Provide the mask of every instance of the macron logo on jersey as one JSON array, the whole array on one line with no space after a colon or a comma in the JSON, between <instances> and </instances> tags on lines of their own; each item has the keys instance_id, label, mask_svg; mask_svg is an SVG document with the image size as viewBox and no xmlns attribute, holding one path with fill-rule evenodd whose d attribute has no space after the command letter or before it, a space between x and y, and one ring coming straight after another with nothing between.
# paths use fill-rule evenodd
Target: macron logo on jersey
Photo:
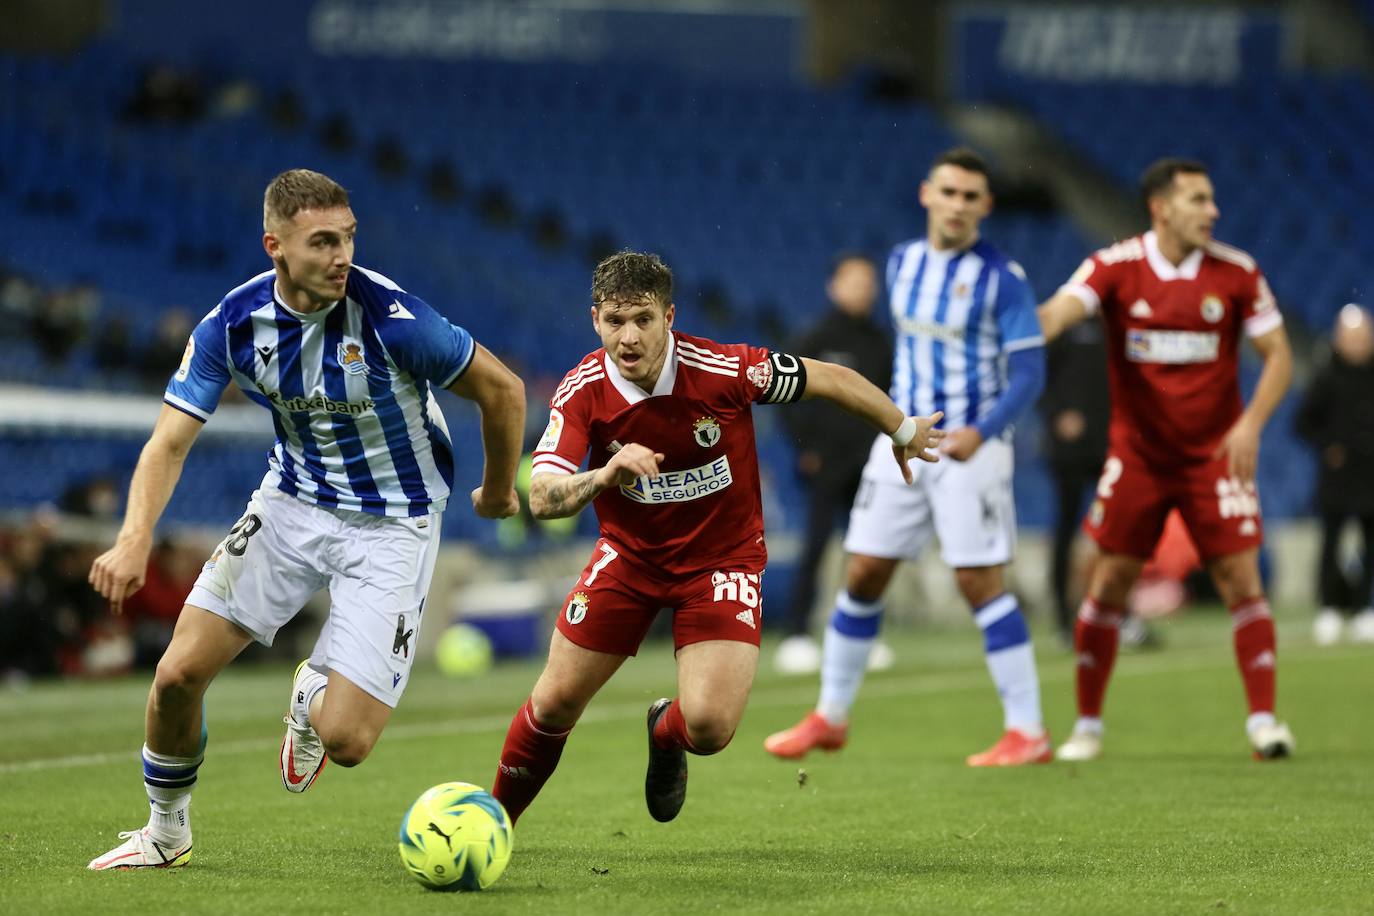
<instances>
[{"instance_id":1,"label":"macron logo on jersey","mask_svg":"<svg viewBox=\"0 0 1374 916\"><path fill-rule=\"evenodd\" d=\"M415 320L415 315L408 310L397 300L393 300L389 307L388 314L390 318L396 319Z\"/></svg>"}]
</instances>

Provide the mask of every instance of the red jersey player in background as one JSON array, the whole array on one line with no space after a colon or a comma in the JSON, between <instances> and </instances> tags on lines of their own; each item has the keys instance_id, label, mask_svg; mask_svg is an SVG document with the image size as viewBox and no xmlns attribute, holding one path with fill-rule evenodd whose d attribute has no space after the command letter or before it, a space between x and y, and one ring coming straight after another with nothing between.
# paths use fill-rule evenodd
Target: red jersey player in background
<instances>
[{"instance_id":1,"label":"red jersey player in background","mask_svg":"<svg viewBox=\"0 0 1374 916\"><path fill-rule=\"evenodd\" d=\"M761 621L760 582L766 559L752 405L824 397L892 436L894 457L910 483L909 459L938 460L932 450L944 433L931 429L941 417L908 417L879 389L849 368L742 344L721 344L675 331L671 270L655 255L623 251L600 262L593 275L591 319L603 344L568 373L551 398L550 422L534 453L529 507L538 518L567 517L595 502L601 538L560 611L546 664L527 702L517 711L505 740L493 791L515 821L554 772L568 735L594 694L638 648L659 609L672 607L679 696L657 701L648 708L649 757L644 790L650 814L660 822L674 819L686 798L687 753L714 754L728 745L742 716L756 670ZM589 455L589 470L577 470Z\"/></svg>"},{"instance_id":2,"label":"red jersey player in background","mask_svg":"<svg viewBox=\"0 0 1374 916\"><path fill-rule=\"evenodd\" d=\"M1254 479L1261 431L1288 387L1292 366L1290 346L1272 294L1256 263L1246 254L1211 238L1219 213L1205 166L1193 161L1166 158L1147 168L1140 187L1151 218L1152 230L1095 253L1039 311L1046 340L1100 310L1107 332L1111 410L1108 456L1085 527L1101 548L1075 628L1078 718L1072 736L1056 752L1060 760L1090 760L1101 753L1103 699L1116 655L1119 625L1130 590L1152 552L1171 509L1177 507L1231 616L1235 651L1250 710L1245 729L1257 758L1287 757L1295 745L1288 727L1275 719L1275 633L1258 568L1261 522ZM1247 337L1264 361L1251 403L1243 406L1237 378L1240 337Z\"/></svg>"}]
</instances>

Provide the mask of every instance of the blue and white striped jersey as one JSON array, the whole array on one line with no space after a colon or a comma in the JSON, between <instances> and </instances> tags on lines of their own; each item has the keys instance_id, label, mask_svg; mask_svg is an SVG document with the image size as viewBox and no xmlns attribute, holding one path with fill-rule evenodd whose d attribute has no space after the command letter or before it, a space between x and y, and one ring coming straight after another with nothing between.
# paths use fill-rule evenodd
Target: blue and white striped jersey
<instances>
[{"instance_id":1,"label":"blue and white striped jersey","mask_svg":"<svg viewBox=\"0 0 1374 916\"><path fill-rule=\"evenodd\" d=\"M891 396L908 414L928 415L940 409L946 413L941 428L954 429L975 424L987 417L1007 388L1006 354L1045 344L1035 310L1035 301L1022 268L982 239L966 250L934 250L924 238L899 244L889 257L886 274L896 338Z\"/></svg>"},{"instance_id":2,"label":"blue and white striped jersey","mask_svg":"<svg viewBox=\"0 0 1374 916\"><path fill-rule=\"evenodd\" d=\"M448 387L469 368L476 346L470 334L382 275L355 265L348 276L345 299L315 313L303 314L288 308L275 293L275 271L265 272L227 294L193 331L180 367L167 385L164 402L206 422L231 379L253 400L271 410L277 436L264 482L309 503L388 516L418 516L443 510L453 481L453 457L449 432L429 385Z\"/></svg>"}]
</instances>

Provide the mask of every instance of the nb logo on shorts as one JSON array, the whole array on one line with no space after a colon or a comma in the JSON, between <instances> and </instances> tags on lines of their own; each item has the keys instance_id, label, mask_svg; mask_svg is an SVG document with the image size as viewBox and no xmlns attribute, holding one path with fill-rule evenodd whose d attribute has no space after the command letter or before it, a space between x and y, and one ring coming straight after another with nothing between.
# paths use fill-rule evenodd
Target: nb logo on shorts
<instances>
[{"instance_id":1,"label":"nb logo on shorts","mask_svg":"<svg viewBox=\"0 0 1374 916\"><path fill-rule=\"evenodd\" d=\"M759 586L759 574L717 571L712 574L713 602L727 601L739 603L750 609L757 608L760 602ZM751 620L747 621L753 627L751 614Z\"/></svg>"}]
</instances>

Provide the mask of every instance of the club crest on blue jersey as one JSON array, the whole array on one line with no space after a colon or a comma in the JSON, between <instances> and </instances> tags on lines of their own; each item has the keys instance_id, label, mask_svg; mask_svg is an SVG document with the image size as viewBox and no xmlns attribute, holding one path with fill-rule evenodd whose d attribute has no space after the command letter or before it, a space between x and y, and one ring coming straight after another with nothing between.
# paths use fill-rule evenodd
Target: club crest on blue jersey
<instances>
[{"instance_id":1,"label":"club crest on blue jersey","mask_svg":"<svg viewBox=\"0 0 1374 916\"><path fill-rule=\"evenodd\" d=\"M363 345L355 341L345 338L337 346L337 357L339 365L344 371L352 375L367 375L369 370L364 357Z\"/></svg>"}]
</instances>

